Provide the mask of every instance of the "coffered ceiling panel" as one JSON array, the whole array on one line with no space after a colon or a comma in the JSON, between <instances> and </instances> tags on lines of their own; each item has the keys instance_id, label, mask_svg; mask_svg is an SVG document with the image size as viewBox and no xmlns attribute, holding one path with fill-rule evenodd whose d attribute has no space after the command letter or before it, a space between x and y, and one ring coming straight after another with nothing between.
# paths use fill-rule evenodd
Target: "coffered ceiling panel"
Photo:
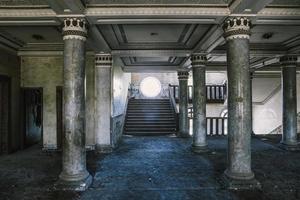
<instances>
[{"instance_id":1,"label":"coffered ceiling panel","mask_svg":"<svg viewBox=\"0 0 300 200\"><path fill-rule=\"evenodd\" d=\"M300 25L298 26L288 26L262 25L258 25L253 27L251 31L252 33L250 38L250 42L253 43L281 43L286 41L298 35L300 35Z\"/></svg>"},{"instance_id":2,"label":"coffered ceiling panel","mask_svg":"<svg viewBox=\"0 0 300 200\"><path fill-rule=\"evenodd\" d=\"M25 26L27 27L19 26L11 26L7 27L0 27L0 34L4 35L8 38L10 38L14 40L19 41L25 44L32 43L61 43L62 41L62 36L60 30L55 26Z\"/></svg>"},{"instance_id":3,"label":"coffered ceiling panel","mask_svg":"<svg viewBox=\"0 0 300 200\"><path fill-rule=\"evenodd\" d=\"M107 43L108 43L112 50L137 49L192 49L197 43L204 35L211 25L185 24L150 24L146 25L142 24L116 24L112 25L98 25L98 29L102 34Z\"/></svg>"},{"instance_id":4,"label":"coffered ceiling panel","mask_svg":"<svg viewBox=\"0 0 300 200\"><path fill-rule=\"evenodd\" d=\"M122 60L124 65L127 66L178 66L183 63L183 61L186 59L183 57L121 57L121 61Z\"/></svg>"}]
</instances>

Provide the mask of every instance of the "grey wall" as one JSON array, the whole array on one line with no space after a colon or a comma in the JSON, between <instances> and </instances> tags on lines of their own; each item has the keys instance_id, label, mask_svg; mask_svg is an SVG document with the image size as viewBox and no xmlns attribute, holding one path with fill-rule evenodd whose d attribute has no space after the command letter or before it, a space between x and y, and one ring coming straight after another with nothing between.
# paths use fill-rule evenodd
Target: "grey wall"
<instances>
[{"instance_id":1,"label":"grey wall","mask_svg":"<svg viewBox=\"0 0 300 200\"><path fill-rule=\"evenodd\" d=\"M57 149L56 105L56 86L63 86L63 56L36 57L24 56L21 62L21 87L43 87L43 147L46 149ZM93 102L94 94L93 73L94 65L94 61L93 56L89 56L86 60L86 119L86 145L94 145L94 119L93 115L94 111L94 106Z\"/></svg>"},{"instance_id":2,"label":"grey wall","mask_svg":"<svg viewBox=\"0 0 300 200\"><path fill-rule=\"evenodd\" d=\"M20 64L19 59L16 55L12 55L2 50L0 50L0 74L3 75L9 76L11 79L11 103L10 107L11 117L10 123L11 137L11 149L9 150L13 151L17 150L21 147L22 143L22 139L20 131Z\"/></svg>"}]
</instances>

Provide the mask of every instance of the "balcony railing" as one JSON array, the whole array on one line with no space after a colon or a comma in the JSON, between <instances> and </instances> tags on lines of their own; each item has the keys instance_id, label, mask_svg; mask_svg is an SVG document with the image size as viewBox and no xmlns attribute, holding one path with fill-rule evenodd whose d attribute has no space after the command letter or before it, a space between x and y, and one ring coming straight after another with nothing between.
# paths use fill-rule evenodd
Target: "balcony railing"
<instances>
[{"instance_id":1,"label":"balcony railing","mask_svg":"<svg viewBox=\"0 0 300 200\"><path fill-rule=\"evenodd\" d=\"M227 135L227 117L206 117L207 135L210 136L218 136ZM190 107L188 109L188 116L190 120L193 119L193 109L194 108Z\"/></svg>"},{"instance_id":2,"label":"balcony railing","mask_svg":"<svg viewBox=\"0 0 300 200\"><path fill-rule=\"evenodd\" d=\"M206 85L206 102L209 103L224 103L226 98L227 92L227 87L225 82L224 84L220 85ZM172 94L174 95L174 99L175 99L177 103L179 100L179 86L177 85L170 85L171 90L173 91ZM189 103L192 103L193 95L193 86L189 85L191 86L188 86L188 97Z\"/></svg>"}]
</instances>

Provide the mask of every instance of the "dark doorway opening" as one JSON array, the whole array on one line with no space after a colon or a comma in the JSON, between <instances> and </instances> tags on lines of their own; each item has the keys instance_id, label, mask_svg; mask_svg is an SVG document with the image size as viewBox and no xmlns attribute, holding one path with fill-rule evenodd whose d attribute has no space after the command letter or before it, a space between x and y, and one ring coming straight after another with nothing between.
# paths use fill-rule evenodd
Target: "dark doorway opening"
<instances>
[{"instance_id":1,"label":"dark doorway opening","mask_svg":"<svg viewBox=\"0 0 300 200\"><path fill-rule=\"evenodd\" d=\"M62 149L63 133L63 87L61 86L57 86L56 89L56 102L57 126L57 149L60 150Z\"/></svg>"},{"instance_id":2,"label":"dark doorway opening","mask_svg":"<svg viewBox=\"0 0 300 200\"><path fill-rule=\"evenodd\" d=\"M0 155L2 154L6 154L10 152L10 103L10 87L11 81L9 77L7 76L0 75Z\"/></svg>"},{"instance_id":3,"label":"dark doorway opening","mask_svg":"<svg viewBox=\"0 0 300 200\"><path fill-rule=\"evenodd\" d=\"M22 88L23 97L24 127L24 147L28 147L30 146L38 143L42 143L42 136L43 126L42 122L43 122L42 118L43 112L43 106L42 102L43 96L43 92L42 88Z\"/></svg>"}]
</instances>

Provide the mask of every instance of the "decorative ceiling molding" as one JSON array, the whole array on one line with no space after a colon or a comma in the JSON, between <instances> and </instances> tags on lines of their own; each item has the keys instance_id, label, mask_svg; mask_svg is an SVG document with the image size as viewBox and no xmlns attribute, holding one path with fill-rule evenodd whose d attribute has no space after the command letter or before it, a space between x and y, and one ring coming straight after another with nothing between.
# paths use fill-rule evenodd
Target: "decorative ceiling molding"
<instances>
[{"instance_id":1,"label":"decorative ceiling molding","mask_svg":"<svg viewBox=\"0 0 300 200\"><path fill-rule=\"evenodd\" d=\"M201 7L102 7L100 8L87 8L85 12L86 16L96 16L100 18L105 17L115 17L122 18L128 16L134 18L138 18L141 16L174 16L178 17L185 16L195 17L200 16L225 16L230 14L229 8L213 8L209 7L205 8Z\"/></svg>"},{"instance_id":2,"label":"decorative ceiling molding","mask_svg":"<svg viewBox=\"0 0 300 200\"><path fill-rule=\"evenodd\" d=\"M0 11L0 18L19 18L21 17L26 18L30 18L49 17L56 17L56 13L51 9L5 9L1 8ZM38 18L37 20L39 20Z\"/></svg>"},{"instance_id":3,"label":"decorative ceiling molding","mask_svg":"<svg viewBox=\"0 0 300 200\"><path fill-rule=\"evenodd\" d=\"M100 24L146 24L156 24L160 23L167 24L213 24L217 23L217 18L212 17L210 18L182 18L178 19L172 18L174 19L162 18L145 18L133 19L129 18L115 19L111 18L107 19L99 18L93 23Z\"/></svg>"},{"instance_id":4,"label":"decorative ceiling molding","mask_svg":"<svg viewBox=\"0 0 300 200\"><path fill-rule=\"evenodd\" d=\"M183 57L187 57L191 55L192 51L188 50L113 50L112 53L112 55L127 57L135 57L133 56L140 57L159 57L172 56Z\"/></svg>"},{"instance_id":5,"label":"decorative ceiling molding","mask_svg":"<svg viewBox=\"0 0 300 200\"><path fill-rule=\"evenodd\" d=\"M185 5L199 5L204 6L202 5L209 6L227 6L229 1L232 1L230 0L183 0L185 1L179 0L171 0L173 1L167 0L117 0L85 0L88 7L89 6L121 6L119 5L128 6L139 6L143 5L152 6L167 6L172 5L172 6L176 5L180 6Z\"/></svg>"},{"instance_id":6,"label":"decorative ceiling molding","mask_svg":"<svg viewBox=\"0 0 300 200\"><path fill-rule=\"evenodd\" d=\"M298 8L268 8L268 7L263 9L259 12L258 12L256 16L259 17L267 17L265 16L280 17L284 16L287 17L292 17L294 16L299 17L300 15L300 9Z\"/></svg>"}]
</instances>

